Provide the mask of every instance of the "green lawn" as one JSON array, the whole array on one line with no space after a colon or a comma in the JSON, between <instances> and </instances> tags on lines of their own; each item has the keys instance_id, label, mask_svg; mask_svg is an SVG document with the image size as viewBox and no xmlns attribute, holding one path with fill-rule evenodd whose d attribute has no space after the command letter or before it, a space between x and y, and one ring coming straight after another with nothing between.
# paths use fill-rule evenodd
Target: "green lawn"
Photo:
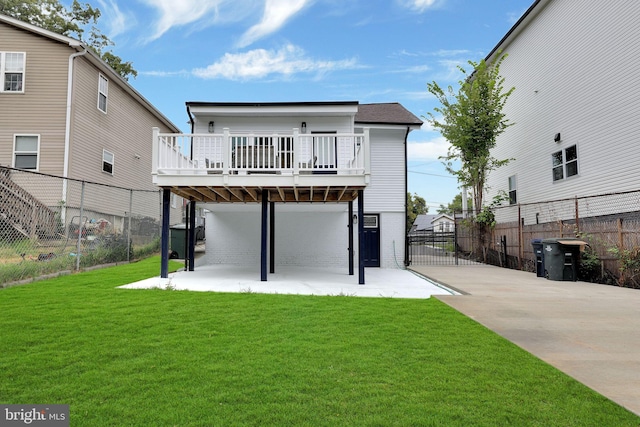
<instances>
[{"instance_id":1,"label":"green lawn","mask_svg":"<svg viewBox=\"0 0 640 427\"><path fill-rule=\"evenodd\" d=\"M122 290L114 287L159 274L159 257L139 262L0 290L0 403L46 404L70 404L71 426L333 426L340 425L401 426L639 426L639 418L435 299L426 300L215 293L157 290Z\"/></svg>"}]
</instances>

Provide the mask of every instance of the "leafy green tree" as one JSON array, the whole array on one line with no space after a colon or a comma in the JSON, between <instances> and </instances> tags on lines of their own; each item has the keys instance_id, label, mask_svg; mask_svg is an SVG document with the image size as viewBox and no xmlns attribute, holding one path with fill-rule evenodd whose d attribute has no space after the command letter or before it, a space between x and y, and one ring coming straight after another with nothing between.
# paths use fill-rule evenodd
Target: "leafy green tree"
<instances>
[{"instance_id":1,"label":"leafy green tree","mask_svg":"<svg viewBox=\"0 0 640 427\"><path fill-rule=\"evenodd\" d=\"M452 216L456 213L461 213L463 210L462 194L460 193L455 196L451 202L446 205L441 204L436 212L439 214L446 214ZM467 199L467 210L472 211L472 203L470 199Z\"/></svg>"},{"instance_id":2,"label":"leafy green tree","mask_svg":"<svg viewBox=\"0 0 640 427\"><path fill-rule=\"evenodd\" d=\"M426 214L428 211L428 207L424 198L421 197L414 193L413 195L408 192L407 195L407 232L409 231L415 220L418 215L422 214Z\"/></svg>"},{"instance_id":3,"label":"leafy green tree","mask_svg":"<svg viewBox=\"0 0 640 427\"><path fill-rule=\"evenodd\" d=\"M483 192L486 186L486 180L490 171L508 163L510 159L499 160L491 156L490 150L495 146L497 137L512 125L502 111L507 100L515 88L504 91L504 80L499 73L500 65L507 55L498 54L495 60L488 64L483 59L479 62L467 61L472 68L472 73L468 74L464 68L458 67L465 76L459 83L457 94L450 85L446 92L435 82L427 84L428 89L437 99L441 105L433 110L443 118L438 118L431 112L425 119L451 143L447 156L441 157L448 172L456 176L461 185L471 189L476 214L481 212L483 205ZM460 161L460 169L454 169L454 161Z\"/></svg>"},{"instance_id":4,"label":"leafy green tree","mask_svg":"<svg viewBox=\"0 0 640 427\"><path fill-rule=\"evenodd\" d=\"M69 9L56 0L0 0L0 13L62 35L79 39L83 42L99 56L121 76L126 80L131 76L136 77L137 73L131 62L125 62L111 51L106 49L115 44L96 27L101 11L87 3L82 4L74 0Z\"/></svg>"}]
</instances>

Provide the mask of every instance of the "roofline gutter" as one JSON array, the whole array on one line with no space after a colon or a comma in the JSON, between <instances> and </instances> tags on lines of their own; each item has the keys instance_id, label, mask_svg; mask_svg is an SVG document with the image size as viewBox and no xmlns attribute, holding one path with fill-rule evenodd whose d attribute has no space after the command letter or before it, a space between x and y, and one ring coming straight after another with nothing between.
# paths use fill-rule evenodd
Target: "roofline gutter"
<instances>
[{"instance_id":1,"label":"roofline gutter","mask_svg":"<svg viewBox=\"0 0 640 427\"><path fill-rule=\"evenodd\" d=\"M551 0L535 0L533 3L520 18L510 29L503 37L485 57L485 62L490 62L490 59L496 54L502 50L503 44L510 42L512 38L516 35L515 33L519 32L518 30L526 21L527 23L532 19L534 15L532 13L538 6L540 4L546 5Z\"/></svg>"},{"instance_id":2,"label":"roofline gutter","mask_svg":"<svg viewBox=\"0 0 640 427\"><path fill-rule=\"evenodd\" d=\"M83 51L73 53L69 56L67 86L66 112L65 125L64 150L63 165L63 177L67 178L69 171L70 143L71 121L72 97L73 95L73 80L74 62L75 58L87 54L88 51L86 46L82 45ZM64 179L62 189L62 199L63 206L66 206L67 198L68 183L66 179ZM64 224L66 210L61 210L61 219Z\"/></svg>"}]
</instances>

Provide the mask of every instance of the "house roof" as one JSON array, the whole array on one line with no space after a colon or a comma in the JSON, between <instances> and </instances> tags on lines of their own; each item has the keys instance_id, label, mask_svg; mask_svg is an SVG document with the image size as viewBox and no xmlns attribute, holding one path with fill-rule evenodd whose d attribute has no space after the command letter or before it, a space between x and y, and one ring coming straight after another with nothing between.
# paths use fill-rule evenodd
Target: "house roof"
<instances>
[{"instance_id":1,"label":"house roof","mask_svg":"<svg viewBox=\"0 0 640 427\"><path fill-rule=\"evenodd\" d=\"M158 110L136 90L123 78L116 72L82 41L47 30L2 14L0 14L0 22L32 33L66 45L78 52L83 52L85 58L99 69L113 81L117 81L120 86L168 127L176 132L180 132L180 129Z\"/></svg>"},{"instance_id":2,"label":"house roof","mask_svg":"<svg viewBox=\"0 0 640 427\"><path fill-rule=\"evenodd\" d=\"M410 126L421 126L423 122L399 103L360 104L356 101L301 102L207 102L191 101L186 103L188 113L213 113L223 115L249 115L258 114L263 115L289 113L316 115L326 114L331 115L340 114L355 115L355 122L361 124L395 125Z\"/></svg>"},{"instance_id":3,"label":"house roof","mask_svg":"<svg viewBox=\"0 0 640 427\"><path fill-rule=\"evenodd\" d=\"M553 0L535 0L527 10L505 35L489 53L484 60L488 62L499 52L504 50L535 17L546 5Z\"/></svg>"},{"instance_id":4,"label":"house roof","mask_svg":"<svg viewBox=\"0 0 640 427\"><path fill-rule=\"evenodd\" d=\"M427 214L419 214L415 219L411 228L411 231L419 231L433 228L432 221L439 215Z\"/></svg>"},{"instance_id":5,"label":"house roof","mask_svg":"<svg viewBox=\"0 0 640 427\"><path fill-rule=\"evenodd\" d=\"M399 103L377 103L373 104L360 104L355 119L355 123L368 124L385 124L402 125L421 126L423 122Z\"/></svg>"}]
</instances>

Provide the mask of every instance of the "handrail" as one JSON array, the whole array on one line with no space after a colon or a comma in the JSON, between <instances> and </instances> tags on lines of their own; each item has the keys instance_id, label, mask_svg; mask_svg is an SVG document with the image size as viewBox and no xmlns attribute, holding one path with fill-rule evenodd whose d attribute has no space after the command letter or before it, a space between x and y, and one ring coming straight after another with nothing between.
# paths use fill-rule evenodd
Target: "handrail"
<instances>
[{"instance_id":1,"label":"handrail","mask_svg":"<svg viewBox=\"0 0 640 427\"><path fill-rule=\"evenodd\" d=\"M303 134L296 128L286 132L250 131L232 131L228 128L224 128L222 133L188 134L161 133L154 127L153 138L153 173L206 174L245 174L250 173L303 174L310 173L367 175L369 167L368 151L369 139L367 129L362 133L333 133Z\"/></svg>"}]
</instances>

